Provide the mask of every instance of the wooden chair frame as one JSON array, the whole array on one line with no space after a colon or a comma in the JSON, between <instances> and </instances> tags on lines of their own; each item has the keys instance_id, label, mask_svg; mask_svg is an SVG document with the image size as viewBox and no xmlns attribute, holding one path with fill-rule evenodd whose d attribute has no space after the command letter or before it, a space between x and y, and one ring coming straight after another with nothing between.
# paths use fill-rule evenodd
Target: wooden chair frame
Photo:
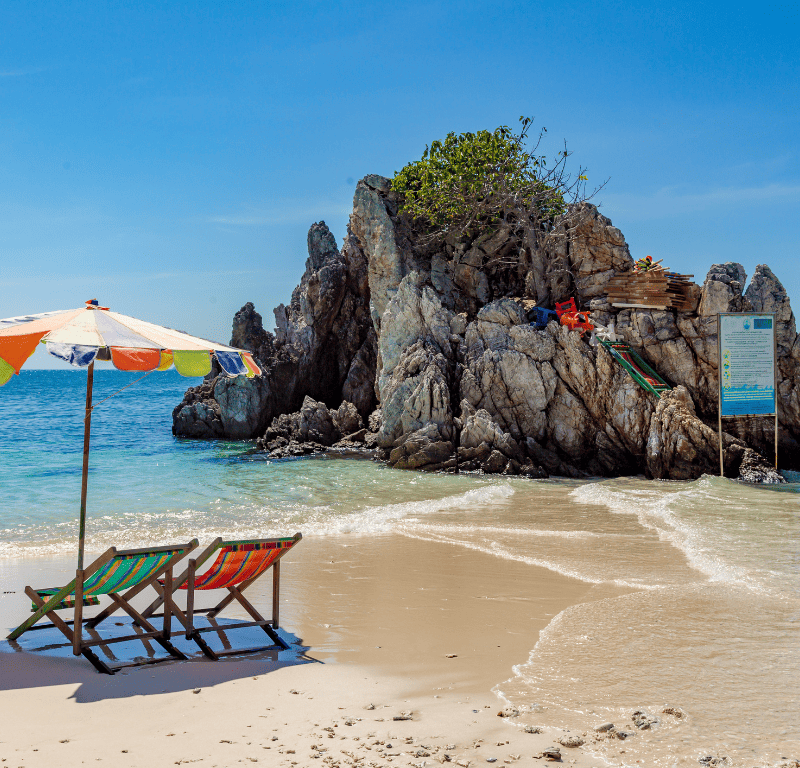
<instances>
[{"instance_id":1,"label":"wooden chair frame","mask_svg":"<svg viewBox=\"0 0 800 768\"><path fill-rule=\"evenodd\" d=\"M36 607L32 615L8 635L8 640L13 641L26 632L56 627L69 640L74 656L83 655L100 672L111 674L124 667L160 662L173 658L185 660L189 658L171 643L171 617L177 612L170 591L162 591L165 596L162 628L158 629L130 605L130 600L149 586L160 586L158 579L163 577L165 585L172 585L174 565L197 547L200 543L195 539L184 545L122 550L111 547L86 568L77 571L74 579L45 600L30 586L25 587L25 593ZM108 595L112 601L111 605L90 619L83 620L84 586L92 575L116 558L162 553L175 553L148 577L134 584L122 595L116 592L98 593ZM97 646L105 647L111 644L139 639L147 644L148 639L154 640L169 653L170 657L112 665L101 659L90 648ZM102 638L94 629L102 622L119 610L125 611L142 631L121 637ZM65 621L55 612L64 609L61 602L74 594L73 620ZM84 627L90 630L90 638L83 638ZM47 624L37 624L44 616L51 621Z\"/></svg>"},{"instance_id":2,"label":"wooden chair frame","mask_svg":"<svg viewBox=\"0 0 800 768\"><path fill-rule=\"evenodd\" d=\"M183 625L186 631L186 638L193 640L207 657L218 661L220 657L270 650L287 650L288 646L275 631L279 627L280 560L294 545L281 550L270 566L265 570L237 585L224 586L228 593L218 604L210 608L195 608L197 570L221 548L245 542L241 541L224 541L219 536L198 557L189 559L187 569L173 580L171 587L165 582L156 586L161 596L141 613L144 620L160 616L156 611L169 600L173 614ZM270 569L273 573L272 596L272 615L270 619L265 619L242 593ZM224 633L230 630L258 626L273 640L271 645L238 649L228 648ZM205 615L211 622L229 605L236 600L254 621L203 627L196 627L194 621L195 614ZM227 648L223 651L214 651L201 635L208 632L217 632ZM176 606L172 595L185 584L187 591L187 607L185 613ZM247 543L266 544L276 542L283 539L246 540ZM293 537L295 544L302 539L302 534L298 533Z\"/></svg>"}]
</instances>

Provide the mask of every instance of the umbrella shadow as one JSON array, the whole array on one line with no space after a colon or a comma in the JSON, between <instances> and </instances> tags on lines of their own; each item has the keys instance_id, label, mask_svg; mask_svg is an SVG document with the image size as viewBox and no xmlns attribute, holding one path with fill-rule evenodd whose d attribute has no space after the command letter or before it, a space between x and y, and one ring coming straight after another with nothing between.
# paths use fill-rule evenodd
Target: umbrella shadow
<instances>
[{"instance_id":1,"label":"umbrella shadow","mask_svg":"<svg viewBox=\"0 0 800 768\"><path fill-rule=\"evenodd\" d=\"M186 661L169 659L158 664L148 663L121 669L112 676L98 673L85 658L72 656L71 647L58 630L49 628L25 634L17 641L0 641L0 691L64 685L78 685L70 698L79 703L197 690L236 680L269 674L282 668L322 662L310 656L300 638L281 629L278 634L289 646L289 650L265 650L229 657L214 661L202 655L194 642L186 640L182 634L173 636L172 643L190 659ZM116 643L112 646L98 646L98 651L112 663L134 661L151 661L165 657L162 649L146 640ZM205 634L205 638L215 650L264 645L265 635L259 630L257 634L248 629L238 630L229 638L223 621L219 621L219 632ZM131 633L133 627L127 622L114 622L115 632Z\"/></svg>"}]
</instances>

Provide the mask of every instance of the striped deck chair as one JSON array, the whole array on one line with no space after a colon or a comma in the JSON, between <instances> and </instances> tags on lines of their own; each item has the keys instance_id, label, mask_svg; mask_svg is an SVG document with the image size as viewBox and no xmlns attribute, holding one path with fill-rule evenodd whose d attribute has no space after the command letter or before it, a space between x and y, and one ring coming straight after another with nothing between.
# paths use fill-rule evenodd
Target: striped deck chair
<instances>
[{"instance_id":1,"label":"striped deck chair","mask_svg":"<svg viewBox=\"0 0 800 768\"><path fill-rule=\"evenodd\" d=\"M165 584L172 585L174 565L198 546L199 541L195 539L187 544L162 547L122 550L112 547L82 571L77 570L75 579L63 587L41 589L25 588L25 592L32 601L32 615L8 635L8 640L15 640L27 631L55 627L61 631L72 646L74 656L84 655L98 671L111 674L123 667L166 660L170 658L189 658L170 643L171 631L171 618L174 606L169 589L161 589L158 579L163 576ZM90 648L131 640L147 640L152 638L170 654L169 657L119 664L113 666L100 659ZM147 587L156 585L160 594L167 594L162 629L157 629L129 604L130 600ZM84 639L83 626L93 629L104 620L120 609L127 613L143 631L133 635L102 638L95 631L93 639ZM83 620L83 606L99 604L99 595L108 595L112 601L111 605L95 617ZM74 620L66 621L57 615L56 611L67 608L74 612ZM51 619L49 624L37 624L44 617Z\"/></svg>"},{"instance_id":2,"label":"striped deck chair","mask_svg":"<svg viewBox=\"0 0 800 768\"><path fill-rule=\"evenodd\" d=\"M172 590L187 590L187 608L185 614L172 605L175 616L185 626L187 639L193 639L207 657L214 659L230 655L289 648L276 632L279 624L280 560L303 536L298 532L294 537L256 540L227 541L217 538L196 558L189 559L187 570L174 579ZM269 620L264 618L242 593L271 568L273 573L272 616ZM272 639L272 645L240 649L231 649L225 639L225 632L244 627L259 627ZM213 621L232 601L237 601L254 621L218 625ZM195 592L225 588L229 592L222 601L212 608L195 609ZM207 632L218 632L228 650L214 651L201 635ZM141 613L145 619L155 616L169 590L166 583L162 581L163 595ZM196 627L194 619L195 614L205 615L212 624L207 627ZM200 575L196 571L216 553L216 558L208 569Z\"/></svg>"}]
</instances>

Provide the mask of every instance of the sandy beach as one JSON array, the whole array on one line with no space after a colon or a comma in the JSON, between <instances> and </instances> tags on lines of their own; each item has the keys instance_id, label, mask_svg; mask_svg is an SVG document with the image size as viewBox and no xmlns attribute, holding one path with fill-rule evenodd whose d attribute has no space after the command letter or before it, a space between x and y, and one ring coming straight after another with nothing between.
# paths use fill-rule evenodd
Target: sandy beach
<instances>
[{"instance_id":1,"label":"sandy beach","mask_svg":"<svg viewBox=\"0 0 800 768\"><path fill-rule=\"evenodd\" d=\"M295 636L296 651L211 662L201 660L125 669L110 677L98 674L83 658L51 658L22 653L0 653L0 709L4 714L0 738L0 761L9 766L74 766L101 762L122 766L163 766L199 763L213 768L251 762L273 765L408 765L505 763L540 764L542 751L558 745L565 763L581 767L603 764L580 749L559 745L557 740L578 735L590 742L595 736L548 729L536 735L514 725L514 718L497 717L505 704L491 689L511 674L513 665L525 661L538 633L555 614L584 597L590 586L544 569L392 534L383 536L306 540L283 565L282 628ZM27 576L47 579L69 563L32 558L3 564L3 584L25 584ZM28 609L20 593L2 596L2 627L12 627ZM255 604L266 609L270 603L265 582L262 593L254 589Z\"/></svg>"}]
</instances>

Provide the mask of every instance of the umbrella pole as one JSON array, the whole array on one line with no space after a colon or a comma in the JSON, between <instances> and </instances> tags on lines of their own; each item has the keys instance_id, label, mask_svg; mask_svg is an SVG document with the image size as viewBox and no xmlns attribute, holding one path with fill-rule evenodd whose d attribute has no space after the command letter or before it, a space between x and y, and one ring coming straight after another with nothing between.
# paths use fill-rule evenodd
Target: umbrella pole
<instances>
[{"instance_id":1,"label":"umbrella pole","mask_svg":"<svg viewBox=\"0 0 800 768\"><path fill-rule=\"evenodd\" d=\"M89 453L92 405L93 377L94 360L88 367L87 377L86 408L84 424L84 438L83 461L79 530L78 571L83 570L86 507L88 484Z\"/></svg>"}]
</instances>

